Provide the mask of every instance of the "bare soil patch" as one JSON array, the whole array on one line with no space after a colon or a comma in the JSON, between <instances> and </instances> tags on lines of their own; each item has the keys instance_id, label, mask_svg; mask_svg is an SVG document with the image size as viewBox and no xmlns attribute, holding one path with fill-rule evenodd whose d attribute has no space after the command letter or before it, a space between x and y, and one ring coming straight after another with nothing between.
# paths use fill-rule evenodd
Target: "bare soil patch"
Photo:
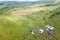
<instances>
[{"instance_id":1,"label":"bare soil patch","mask_svg":"<svg viewBox=\"0 0 60 40\"><path fill-rule=\"evenodd\" d=\"M15 16L22 15L27 15L32 13L35 12L46 9L44 8L34 8L36 9L26 10L22 10L12 11L11 14Z\"/></svg>"}]
</instances>

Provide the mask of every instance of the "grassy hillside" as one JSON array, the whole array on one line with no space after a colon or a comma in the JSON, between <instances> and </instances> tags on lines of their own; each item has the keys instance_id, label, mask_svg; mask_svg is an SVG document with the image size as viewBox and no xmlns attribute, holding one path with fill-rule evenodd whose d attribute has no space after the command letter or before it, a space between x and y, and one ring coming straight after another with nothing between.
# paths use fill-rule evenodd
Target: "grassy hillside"
<instances>
[{"instance_id":1,"label":"grassy hillside","mask_svg":"<svg viewBox=\"0 0 60 40\"><path fill-rule=\"evenodd\" d=\"M10 13L10 10L7 11L7 10L5 11L4 9L3 11L0 11L1 13L4 13L2 15L0 15L0 40L45 40L41 37L41 35L38 34L35 34L33 35L29 31L30 28L37 28L37 27L42 27L42 26L45 26L46 24L50 24L51 26L54 26L56 28L54 29L54 34L58 38L58 40L60 40L60 27L59 26L60 26L60 9L59 9L60 7L56 7L56 6L48 6L48 8L46 8L46 10L38 11L38 12L34 12L35 13L29 14L29 15L20 15L20 16L14 16L12 14L9 14ZM54 40L49 38L49 40ZM47 36L46 34L45 36ZM7 14L7 13L9 13ZM23 7L22 8L23 8Z\"/></svg>"}]
</instances>

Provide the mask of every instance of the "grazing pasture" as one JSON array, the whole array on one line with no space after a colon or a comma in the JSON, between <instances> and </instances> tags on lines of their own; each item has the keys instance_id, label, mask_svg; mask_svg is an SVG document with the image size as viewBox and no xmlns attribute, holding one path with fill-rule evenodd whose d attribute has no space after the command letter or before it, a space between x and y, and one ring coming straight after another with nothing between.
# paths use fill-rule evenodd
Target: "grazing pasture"
<instances>
[{"instance_id":1,"label":"grazing pasture","mask_svg":"<svg viewBox=\"0 0 60 40\"><path fill-rule=\"evenodd\" d=\"M56 36L57 40L60 40L60 6L58 5L54 5L56 6L50 6L40 7L28 9L24 9L25 5L23 8L22 6L23 10L10 10L10 8L6 9L4 9L0 10L0 40L44 40L44 39L41 35L41 34L36 33L33 35L28 31L31 29L40 28L46 26L48 24L54 27L53 34L54 32L54 36ZM43 33L46 38L47 36L49 40L53 40L53 38L52 37L47 35L46 33L47 32ZM19 9L18 7L17 9Z\"/></svg>"}]
</instances>

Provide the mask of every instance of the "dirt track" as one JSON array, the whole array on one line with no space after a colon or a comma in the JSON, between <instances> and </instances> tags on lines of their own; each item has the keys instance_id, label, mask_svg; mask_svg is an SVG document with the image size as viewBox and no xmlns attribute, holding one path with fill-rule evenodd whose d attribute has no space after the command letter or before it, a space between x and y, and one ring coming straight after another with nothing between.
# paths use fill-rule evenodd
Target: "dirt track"
<instances>
[{"instance_id":1,"label":"dirt track","mask_svg":"<svg viewBox=\"0 0 60 40\"><path fill-rule=\"evenodd\" d=\"M21 15L25 15L30 14L34 12L41 11L39 10L44 10L46 8L34 8L36 9L26 10L22 10L12 11L11 14L15 16Z\"/></svg>"}]
</instances>

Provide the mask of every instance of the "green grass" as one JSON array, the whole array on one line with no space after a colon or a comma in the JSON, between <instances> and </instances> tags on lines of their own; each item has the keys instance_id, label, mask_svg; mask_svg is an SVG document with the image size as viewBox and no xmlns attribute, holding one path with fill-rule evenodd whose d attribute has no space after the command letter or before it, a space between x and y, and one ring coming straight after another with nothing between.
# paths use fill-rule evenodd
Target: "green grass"
<instances>
[{"instance_id":1,"label":"green grass","mask_svg":"<svg viewBox=\"0 0 60 40\"><path fill-rule=\"evenodd\" d=\"M33 28L33 27L36 27L40 25L42 25L40 23L44 23L43 18L40 18L41 17L40 15L38 16L38 15L32 15L32 17L31 16L29 18L28 17L20 16L19 17L11 17L11 16L8 17L8 16L5 16L0 19L0 27L1 29L0 29L1 34L3 37L2 37L3 40L5 39L5 40L21 40L21 38L23 38L25 36L25 37L27 36L27 37L29 37L29 38L26 40L31 39L32 40L30 37L30 35L33 36L28 32L29 28ZM36 19L36 18L39 18L39 19ZM41 22L39 22L41 20ZM37 17L35 18L35 17ZM33 18L32 18L33 17ZM27 33L27 34L26 34Z\"/></svg>"},{"instance_id":2,"label":"green grass","mask_svg":"<svg viewBox=\"0 0 60 40\"><path fill-rule=\"evenodd\" d=\"M50 18L50 17L53 13L57 12L55 11L56 9L52 7L52 8L48 7L47 10L44 11L35 12L35 13L28 15L23 16L22 14L21 16L12 16L12 15L7 16L8 14L6 15L6 14L2 14L2 15L0 15L0 40L44 40L41 36L41 35L38 34L33 35L29 31L30 28L37 28L37 27L42 27L42 26L45 26L48 23L51 25L55 27L54 33L55 33L56 37L58 38L58 40L60 39L59 37L60 37L60 32L59 31L60 31L60 27L59 26L60 26L60 14L53 17L53 18ZM3 12L1 13L6 13L6 11ZM8 11L7 13L9 13ZM51 40L53 40L52 38ZM57 11L58 11L58 10ZM45 35L46 36L46 35ZM50 39L49 39L50 40Z\"/></svg>"}]
</instances>

